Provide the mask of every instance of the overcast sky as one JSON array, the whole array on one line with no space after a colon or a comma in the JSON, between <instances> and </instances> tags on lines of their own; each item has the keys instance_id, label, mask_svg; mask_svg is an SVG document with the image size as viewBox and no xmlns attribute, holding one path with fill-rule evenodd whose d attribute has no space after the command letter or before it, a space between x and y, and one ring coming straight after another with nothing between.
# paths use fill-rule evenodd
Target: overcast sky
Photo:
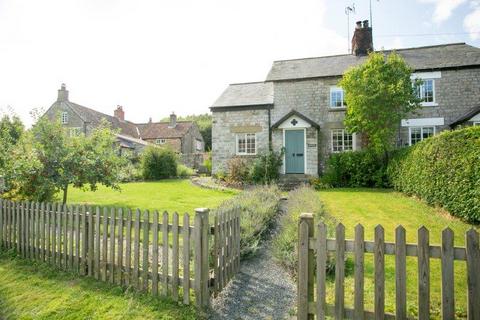
<instances>
[{"instance_id":1,"label":"overcast sky","mask_svg":"<svg viewBox=\"0 0 480 320\"><path fill-rule=\"evenodd\" d=\"M34 108L47 108L55 101L60 83L67 83L71 101L110 114L116 105L123 105L127 119L136 122L146 122L150 116L157 121L173 111L180 115L205 113L229 83L256 81L264 80L273 60L347 53L347 18L344 7L355 3L356 14L351 16L349 29L351 38L355 20L369 19L368 0L347 1L343 0L161 0L0 0L0 108L6 110L9 105L28 124L32 123L28 112ZM480 1L454 0L372 0L374 43L376 49L385 49L455 42L465 42L480 47Z\"/></svg>"}]
</instances>

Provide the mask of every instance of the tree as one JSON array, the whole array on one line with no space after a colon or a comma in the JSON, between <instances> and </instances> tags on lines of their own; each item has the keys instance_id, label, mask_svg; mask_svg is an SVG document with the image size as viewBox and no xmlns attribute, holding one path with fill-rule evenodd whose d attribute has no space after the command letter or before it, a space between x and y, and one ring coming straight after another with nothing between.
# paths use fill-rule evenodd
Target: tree
<instances>
[{"instance_id":1,"label":"tree","mask_svg":"<svg viewBox=\"0 0 480 320\"><path fill-rule=\"evenodd\" d=\"M420 107L421 100L417 97L417 88L420 83L416 82L412 86L411 76L412 70L399 55L394 52L387 56L383 53L371 53L365 63L347 71L340 82L340 86L344 89L347 106L347 111L344 123L349 132L361 133L365 134L368 142L368 147L377 152L385 153L392 148L395 135L401 119L411 112Z\"/></svg>"},{"instance_id":2,"label":"tree","mask_svg":"<svg viewBox=\"0 0 480 320\"><path fill-rule=\"evenodd\" d=\"M67 201L68 189L70 185L77 188L88 188L93 191L97 189L98 183L118 190L119 174L120 170L125 160L119 154L115 136L106 123L93 130L89 136L82 135L70 137L58 121L53 122L42 116L28 133L24 135L15 148L9 161L7 181L11 184L13 191L17 197L38 201L49 201L59 192L63 192L63 204Z\"/></svg>"},{"instance_id":3,"label":"tree","mask_svg":"<svg viewBox=\"0 0 480 320\"><path fill-rule=\"evenodd\" d=\"M22 122L18 116L14 115L11 116L4 114L0 121L0 175L3 172L6 164L6 160L10 153L13 146L17 144L25 130Z\"/></svg>"}]
</instances>

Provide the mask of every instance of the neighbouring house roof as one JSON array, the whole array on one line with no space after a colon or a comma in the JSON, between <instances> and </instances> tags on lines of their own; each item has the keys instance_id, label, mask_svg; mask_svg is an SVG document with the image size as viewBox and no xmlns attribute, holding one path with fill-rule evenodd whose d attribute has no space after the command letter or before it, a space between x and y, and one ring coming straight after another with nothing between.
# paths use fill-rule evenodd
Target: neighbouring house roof
<instances>
[{"instance_id":1,"label":"neighbouring house roof","mask_svg":"<svg viewBox=\"0 0 480 320\"><path fill-rule=\"evenodd\" d=\"M295 110L292 110L280 119L274 124L273 123L272 128L277 128L283 123L290 118L290 117L295 116L305 121L311 125L313 127L318 128L316 129L320 128L319 124L314 121L301 113Z\"/></svg>"},{"instance_id":2,"label":"neighbouring house roof","mask_svg":"<svg viewBox=\"0 0 480 320\"><path fill-rule=\"evenodd\" d=\"M150 143L140 139L134 138L133 137L120 134L116 134L116 137L120 140L136 144L138 144L146 146L150 145Z\"/></svg>"},{"instance_id":3,"label":"neighbouring house roof","mask_svg":"<svg viewBox=\"0 0 480 320\"><path fill-rule=\"evenodd\" d=\"M448 68L458 68L474 66L480 66L480 49L463 43L453 43L440 45L422 47L399 49L395 50L415 71L428 70L436 70ZM339 55L289 60L275 61L267 77L267 81L276 81L294 79L299 79L323 77L340 76L349 68L363 63L367 58L367 56L357 56L350 54ZM393 50L384 50L387 55Z\"/></svg>"},{"instance_id":4,"label":"neighbouring house roof","mask_svg":"<svg viewBox=\"0 0 480 320\"><path fill-rule=\"evenodd\" d=\"M266 82L253 82L251 83L246 83L230 84L222 94L211 107L211 110L227 108L241 108L259 106L273 106L273 84Z\"/></svg>"},{"instance_id":5,"label":"neighbouring house roof","mask_svg":"<svg viewBox=\"0 0 480 320\"><path fill-rule=\"evenodd\" d=\"M58 103L67 104L74 112L86 122L94 126L98 126L102 121L103 118L108 121L114 129L120 129L121 134L130 136L136 138L140 138L140 133L135 124L131 122L127 121L123 121L117 118L92 109L69 101L62 101Z\"/></svg>"},{"instance_id":6,"label":"neighbouring house roof","mask_svg":"<svg viewBox=\"0 0 480 320\"><path fill-rule=\"evenodd\" d=\"M480 114L480 105L478 105L469 110L469 111L452 122L449 126L452 128L453 128L469 120L478 114Z\"/></svg>"},{"instance_id":7,"label":"neighbouring house roof","mask_svg":"<svg viewBox=\"0 0 480 320\"><path fill-rule=\"evenodd\" d=\"M84 121L93 126L97 126L102 122L102 118L108 121L113 129L119 129L120 133L116 136L125 140L128 136L130 142L141 143L142 139L182 138L190 129L193 125L193 121L177 121L174 128L169 127L170 122L154 122L137 124L129 121L119 119L113 116L108 115L90 108L68 101L56 101L53 106L57 104L64 107L67 106Z\"/></svg>"},{"instance_id":8,"label":"neighbouring house roof","mask_svg":"<svg viewBox=\"0 0 480 320\"><path fill-rule=\"evenodd\" d=\"M189 121L177 121L175 127L170 127L170 122L156 122L140 124L137 125L139 129L142 139L173 138L182 138L190 129L193 125L193 122Z\"/></svg>"}]
</instances>

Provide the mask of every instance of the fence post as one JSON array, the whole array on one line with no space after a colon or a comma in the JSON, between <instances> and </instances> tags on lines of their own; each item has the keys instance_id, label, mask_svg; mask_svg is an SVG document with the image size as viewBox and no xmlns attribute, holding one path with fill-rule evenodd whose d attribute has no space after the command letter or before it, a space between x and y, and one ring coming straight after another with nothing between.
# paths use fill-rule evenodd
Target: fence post
<instances>
[{"instance_id":1,"label":"fence post","mask_svg":"<svg viewBox=\"0 0 480 320\"><path fill-rule=\"evenodd\" d=\"M309 301L314 302L314 253L313 248L309 249L309 238L314 236L314 219L312 213L303 213L300 215L299 228L299 235L298 252L299 256L298 261L299 261L298 290L298 319L313 319L313 314L308 313Z\"/></svg>"},{"instance_id":2,"label":"fence post","mask_svg":"<svg viewBox=\"0 0 480 320\"><path fill-rule=\"evenodd\" d=\"M209 209L205 208L195 209L195 247L194 253L195 257L195 289L196 303L198 307L204 307L208 306L210 302L209 291L209 262L208 260L209 256L208 252L209 248L208 244L209 226Z\"/></svg>"}]
</instances>

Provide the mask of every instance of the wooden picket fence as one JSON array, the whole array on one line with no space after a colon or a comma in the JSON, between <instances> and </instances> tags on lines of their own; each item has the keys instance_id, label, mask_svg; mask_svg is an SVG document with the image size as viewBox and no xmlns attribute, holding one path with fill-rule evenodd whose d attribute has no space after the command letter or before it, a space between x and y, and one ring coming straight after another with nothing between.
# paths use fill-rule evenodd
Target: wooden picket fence
<instances>
[{"instance_id":1,"label":"wooden picket fence","mask_svg":"<svg viewBox=\"0 0 480 320\"><path fill-rule=\"evenodd\" d=\"M192 227L189 213L184 213L182 226L177 212L173 214L144 211L116 208L81 206L67 206L56 203L14 202L0 199L0 249L12 249L22 257L41 261L100 280L123 286L129 286L154 295L168 296L189 305L193 292L196 305L202 308L209 305L211 295L219 292L238 271L240 263L240 217L239 210L235 209L224 212L213 212L213 226L210 225L209 209L196 209Z\"/></svg>"},{"instance_id":2,"label":"wooden picket fence","mask_svg":"<svg viewBox=\"0 0 480 320\"><path fill-rule=\"evenodd\" d=\"M406 230L401 226L397 227L395 243L384 242L384 228L380 225L375 228L374 241L364 241L364 226L356 225L354 240L345 240L345 228L341 223L335 228L336 239L327 239L327 227L322 223L315 226L312 214L302 214L299 221L298 264L298 319L324 319L330 316L336 319L407 319L407 290L406 256L417 257L418 261L418 319L430 319L430 259L441 259L442 319L455 319L454 280L454 260L466 261L468 289L467 298L467 319L480 319L480 257L479 234L473 228L466 233L466 248L454 246L454 235L452 229L446 228L442 233L442 245L438 246L429 244L429 232L424 226L418 230L418 244L406 244ZM395 255L395 274L396 302L395 314L385 314L385 255ZM364 253L374 253L374 312L364 309ZM354 309L347 309L344 302L345 260L345 253L353 253L354 261ZM327 255L333 251L335 259L335 305L331 306L326 304L326 271Z\"/></svg>"}]
</instances>

